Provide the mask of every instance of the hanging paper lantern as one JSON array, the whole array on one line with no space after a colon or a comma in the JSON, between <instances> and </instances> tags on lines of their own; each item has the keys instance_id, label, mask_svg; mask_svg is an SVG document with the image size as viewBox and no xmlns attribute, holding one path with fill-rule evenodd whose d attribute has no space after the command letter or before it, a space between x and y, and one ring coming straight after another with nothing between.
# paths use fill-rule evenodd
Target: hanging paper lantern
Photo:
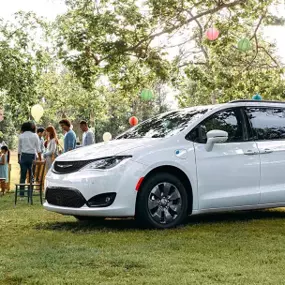
<instances>
[{"instance_id":1,"label":"hanging paper lantern","mask_svg":"<svg viewBox=\"0 0 285 285\"><path fill-rule=\"evenodd\" d=\"M216 40L219 36L219 30L215 29L217 28L212 27L210 28L206 31L206 36L208 40L212 41Z\"/></svg>"},{"instance_id":2,"label":"hanging paper lantern","mask_svg":"<svg viewBox=\"0 0 285 285\"><path fill-rule=\"evenodd\" d=\"M31 109L31 114L35 120L36 121L38 122L40 120L44 113L44 110L42 106L38 104L34 105Z\"/></svg>"},{"instance_id":3,"label":"hanging paper lantern","mask_svg":"<svg viewBox=\"0 0 285 285\"><path fill-rule=\"evenodd\" d=\"M258 94L256 94L251 98L254 100L262 100L262 99L261 95L257 93Z\"/></svg>"},{"instance_id":4,"label":"hanging paper lantern","mask_svg":"<svg viewBox=\"0 0 285 285\"><path fill-rule=\"evenodd\" d=\"M109 142L112 138L112 137L111 133L107 132L106 131L103 135L103 141L105 142Z\"/></svg>"},{"instance_id":5,"label":"hanging paper lantern","mask_svg":"<svg viewBox=\"0 0 285 285\"><path fill-rule=\"evenodd\" d=\"M251 43L249 39L248 38L245 38L241 39L238 43L238 49L241 51L245 52L251 49Z\"/></svg>"},{"instance_id":6,"label":"hanging paper lantern","mask_svg":"<svg viewBox=\"0 0 285 285\"><path fill-rule=\"evenodd\" d=\"M141 93L141 99L144 101L148 101L152 99L153 98L153 94L151 90L147 89L143 89Z\"/></svg>"},{"instance_id":7,"label":"hanging paper lantern","mask_svg":"<svg viewBox=\"0 0 285 285\"><path fill-rule=\"evenodd\" d=\"M137 125L138 123L138 119L134 116L132 116L129 120L130 125L133 126Z\"/></svg>"}]
</instances>

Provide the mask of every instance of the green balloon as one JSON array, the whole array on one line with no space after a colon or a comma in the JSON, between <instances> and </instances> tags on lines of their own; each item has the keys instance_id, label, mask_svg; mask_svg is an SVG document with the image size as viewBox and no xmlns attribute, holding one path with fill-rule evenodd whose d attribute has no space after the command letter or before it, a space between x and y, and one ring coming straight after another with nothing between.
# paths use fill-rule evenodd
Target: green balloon
<instances>
[{"instance_id":1,"label":"green balloon","mask_svg":"<svg viewBox=\"0 0 285 285\"><path fill-rule=\"evenodd\" d=\"M147 89L143 89L141 93L141 99L145 101L148 101L152 99L153 98L153 94L151 90Z\"/></svg>"},{"instance_id":2,"label":"green balloon","mask_svg":"<svg viewBox=\"0 0 285 285\"><path fill-rule=\"evenodd\" d=\"M241 51L245 52L251 49L251 43L249 39L248 38L245 38L241 39L238 43L238 49Z\"/></svg>"}]
</instances>

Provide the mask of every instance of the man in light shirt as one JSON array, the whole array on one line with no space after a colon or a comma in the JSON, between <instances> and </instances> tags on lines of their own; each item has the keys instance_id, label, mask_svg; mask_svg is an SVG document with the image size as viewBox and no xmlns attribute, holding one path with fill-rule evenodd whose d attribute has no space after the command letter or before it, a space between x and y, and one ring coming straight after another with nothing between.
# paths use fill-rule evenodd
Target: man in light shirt
<instances>
[{"instance_id":1,"label":"man in light shirt","mask_svg":"<svg viewBox=\"0 0 285 285\"><path fill-rule=\"evenodd\" d=\"M18 153L18 161L20 165L21 170L20 183L24 184L26 180L27 173L29 170L30 176L31 178L32 174L32 169L33 161L36 160L36 156L38 156L38 159L41 160L41 153L40 142L31 122L27 122L22 125L21 130L21 135L19 136ZM20 196L24 196L24 193L20 191Z\"/></svg>"},{"instance_id":2,"label":"man in light shirt","mask_svg":"<svg viewBox=\"0 0 285 285\"><path fill-rule=\"evenodd\" d=\"M93 132L89 129L86 121L81 121L80 123L80 127L83 133L82 140L82 146L86 146L91 145L95 143L95 140Z\"/></svg>"},{"instance_id":3,"label":"man in light shirt","mask_svg":"<svg viewBox=\"0 0 285 285\"><path fill-rule=\"evenodd\" d=\"M41 154L42 152L43 154L45 149L44 144L44 137L45 129L41 127L37 129L37 134L40 141Z\"/></svg>"}]
</instances>

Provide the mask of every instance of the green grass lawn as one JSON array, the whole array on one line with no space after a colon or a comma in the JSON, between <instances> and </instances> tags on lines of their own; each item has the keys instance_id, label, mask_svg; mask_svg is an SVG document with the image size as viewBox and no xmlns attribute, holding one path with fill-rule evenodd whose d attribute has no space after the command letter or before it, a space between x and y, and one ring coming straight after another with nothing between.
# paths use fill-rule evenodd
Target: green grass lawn
<instances>
[{"instance_id":1,"label":"green grass lawn","mask_svg":"<svg viewBox=\"0 0 285 285\"><path fill-rule=\"evenodd\" d=\"M161 231L140 230L132 220L108 220L98 223L79 223L72 217L66 217L51 213L42 209L38 202L33 206L29 206L24 202L19 203L15 209L13 205L13 194L0 198L0 284L111 284L115 285L126 284L262 284L285 284L284 272L285 258L285 213L280 210L234 213L221 215L196 217L190 218L186 225L177 229Z\"/></svg>"}]
</instances>

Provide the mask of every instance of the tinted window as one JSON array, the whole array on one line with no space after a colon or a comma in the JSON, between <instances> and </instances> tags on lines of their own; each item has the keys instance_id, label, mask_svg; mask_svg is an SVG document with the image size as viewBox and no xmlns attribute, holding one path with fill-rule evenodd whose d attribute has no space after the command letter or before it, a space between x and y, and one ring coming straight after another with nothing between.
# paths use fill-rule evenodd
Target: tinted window
<instances>
[{"instance_id":1,"label":"tinted window","mask_svg":"<svg viewBox=\"0 0 285 285\"><path fill-rule=\"evenodd\" d=\"M206 135L208 131L215 130L222 130L228 132L229 137L227 142L239 142L244 140L243 136L242 125L242 118L239 109L231 109L227 110L224 110L215 114L208 118L200 124L190 133L189 138L191 140L200 143L206 143L207 139Z\"/></svg>"},{"instance_id":2,"label":"tinted window","mask_svg":"<svg viewBox=\"0 0 285 285\"><path fill-rule=\"evenodd\" d=\"M160 138L172 136L188 127L189 123L197 119L208 111L208 108L192 108L188 109L171 112L172 113L161 114L153 118L146 121L117 137L117 139L147 138Z\"/></svg>"},{"instance_id":3,"label":"tinted window","mask_svg":"<svg viewBox=\"0 0 285 285\"><path fill-rule=\"evenodd\" d=\"M285 139L285 113L284 109L278 108L247 108L246 111L247 114L253 129L255 139L262 140L268 140Z\"/></svg>"}]
</instances>

